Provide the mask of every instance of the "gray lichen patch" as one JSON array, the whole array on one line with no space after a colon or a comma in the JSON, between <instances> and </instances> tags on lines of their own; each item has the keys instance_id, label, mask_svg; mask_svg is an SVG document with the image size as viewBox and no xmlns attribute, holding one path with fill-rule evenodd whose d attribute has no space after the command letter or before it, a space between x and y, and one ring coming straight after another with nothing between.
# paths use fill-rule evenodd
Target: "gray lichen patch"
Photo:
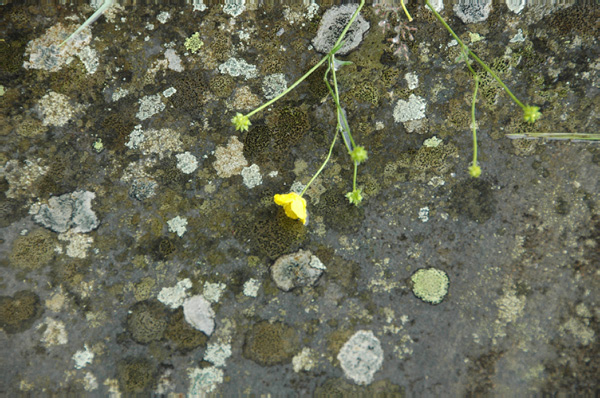
<instances>
[{"instance_id":1,"label":"gray lichen patch","mask_svg":"<svg viewBox=\"0 0 600 398\"><path fill-rule=\"evenodd\" d=\"M31 207L30 212L33 216L34 220L41 225L56 232L64 233L70 230L76 233L84 233L89 232L98 227L99 221L95 213L91 208L91 202L95 197L95 193L87 191L76 191L72 193L62 195L58 197L51 197L46 204L36 204Z\"/></svg>"},{"instance_id":2,"label":"gray lichen patch","mask_svg":"<svg viewBox=\"0 0 600 398\"><path fill-rule=\"evenodd\" d=\"M139 100L139 109L136 115L142 121L147 119L158 113L163 111L165 109L165 105L162 101L160 93L155 95L149 95L144 97Z\"/></svg>"},{"instance_id":3,"label":"gray lichen patch","mask_svg":"<svg viewBox=\"0 0 600 398\"><path fill-rule=\"evenodd\" d=\"M316 50L322 53L329 52L340 35L358 6L356 5L343 5L332 7L326 11L322 18L320 26L318 31L312 42ZM349 29L344 39L344 44L336 54L345 55L359 46L363 38L363 36L368 30L370 25L360 13L352 25Z\"/></svg>"},{"instance_id":4,"label":"gray lichen patch","mask_svg":"<svg viewBox=\"0 0 600 398\"><path fill-rule=\"evenodd\" d=\"M371 331L360 330L355 333L342 347L337 357L346 377L358 384L363 385L369 385L373 380L374 374L380 369L383 363L384 353L379 340Z\"/></svg>"},{"instance_id":5,"label":"gray lichen patch","mask_svg":"<svg viewBox=\"0 0 600 398\"><path fill-rule=\"evenodd\" d=\"M217 147L215 154L216 159L213 165L219 177L227 178L241 173L244 168L248 165L248 163L244 156L243 151L244 145L240 142L236 136L232 136L229 141L226 147Z\"/></svg>"},{"instance_id":6,"label":"gray lichen patch","mask_svg":"<svg viewBox=\"0 0 600 398\"><path fill-rule=\"evenodd\" d=\"M72 119L76 112L76 108L70 105L69 99L67 96L51 91L39 100L39 111L41 115L43 126L56 126L60 127L65 125Z\"/></svg>"},{"instance_id":7,"label":"gray lichen patch","mask_svg":"<svg viewBox=\"0 0 600 398\"><path fill-rule=\"evenodd\" d=\"M271 267L271 276L279 288L285 291L289 291L297 287L314 285L323 272L325 267L320 260L309 251L299 250L299 252L279 257Z\"/></svg>"}]
</instances>

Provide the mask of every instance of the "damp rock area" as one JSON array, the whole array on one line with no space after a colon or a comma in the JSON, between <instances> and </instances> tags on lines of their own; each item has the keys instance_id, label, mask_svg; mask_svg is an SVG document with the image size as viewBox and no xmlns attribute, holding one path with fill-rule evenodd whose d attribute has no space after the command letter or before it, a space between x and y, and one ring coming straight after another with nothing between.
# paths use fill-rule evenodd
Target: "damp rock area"
<instances>
[{"instance_id":1,"label":"damp rock area","mask_svg":"<svg viewBox=\"0 0 600 398\"><path fill-rule=\"evenodd\" d=\"M510 139L506 135L542 132L596 134L600 129L600 11L596 5L569 2L551 6L499 1L467 6L435 1L435 7L469 49L479 56L525 104L539 106L543 116L533 125L523 122L523 113L486 72L474 64L480 80L476 107L479 179L468 175L472 157L471 110L474 83L457 42L421 3L406 3L414 20L410 23L398 3L366 4L336 65L340 102L355 141L369 152L355 178L363 201L356 207L345 195L353 190L354 167L343 141L339 138L322 173L302 192L327 156L336 128L335 105L323 80L324 64L286 96L250 117L249 129L236 131L231 119L238 113L245 115L281 93L323 58L357 5L324 3L228 2L223 6L197 1L190 5L112 6L67 43L60 44L95 12L93 7L0 5L0 396L318 396L592 396L600 390L600 145L592 142ZM307 224L291 218L272 198L289 192L302 193L307 205Z\"/></svg>"}]
</instances>

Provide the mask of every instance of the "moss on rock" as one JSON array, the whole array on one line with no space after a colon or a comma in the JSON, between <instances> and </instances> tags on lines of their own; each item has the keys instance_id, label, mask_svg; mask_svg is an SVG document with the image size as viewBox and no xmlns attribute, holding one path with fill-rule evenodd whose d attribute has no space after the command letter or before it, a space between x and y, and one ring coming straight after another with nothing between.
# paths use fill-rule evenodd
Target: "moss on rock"
<instances>
[{"instance_id":1,"label":"moss on rock","mask_svg":"<svg viewBox=\"0 0 600 398\"><path fill-rule=\"evenodd\" d=\"M296 250L304 240L306 232L304 225L296 220L293 220L286 216L283 209L277 208L275 214L268 214L263 217L254 224L252 231L252 235L260 251L272 260Z\"/></svg>"},{"instance_id":2,"label":"moss on rock","mask_svg":"<svg viewBox=\"0 0 600 398\"><path fill-rule=\"evenodd\" d=\"M285 324L278 322L274 323L270 323L266 321L261 321L253 326L248 332L245 337L243 353L244 357L264 366L270 366L278 364L289 363L294 355L299 349L299 339L295 329Z\"/></svg>"},{"instance_id":3,"label":"moss on rock","mask_svg":"<svg viewBox=\"0 0 600 398\"><path fill-rule=\"evenodd\" d=\"M143 301L134 304L127 319L127 330L135 341L141 344L147 344L153 341L161 340L167 327L167 314L163 305L157 302L151 301Z\"/></svg>"},{"instance_id":4,"label":"moss on rock","mask_svg":"<svg viewBox=\"0 0 600 398\"><path fill-rule=\"evenodd\" d=\"M216 97L222 98L226 98L230 96L233 91L235 87L235 81L231 76L227 75L217 75L211 79L209 85L211 90Z\"/></svg>"},{"instance_id":5,"label":"moss on rock","mask_svg":"<svg viewBox=\"0 0 600 398\"><path fill-rule=\"evenodd\" d=\"M173 343L174 348L182 352L190 351L197 348L206 346L207 336L199 330L197 330L185 321L183 311L180 307L176 312L171 315L165 332L164 336Z\"/></svg>"},{"instance_id":6,"label":"moss on rock","mask_svg":"<svg viewBox=\"0 0 600 398\"><path fill-rule=\"evenodd\" d=\"M155 383L155 381L157 370L154 364L149 360L145 358L127 358L117 364L117 376L121 390L126 393L148 393L152 388Z\"/></svg>"},{"instance_id":7,"label":"moss on rock","mask_svg":"<svg viewBox=\"0 0 600 398\"><path fill-rule=\"evenodd\" d=\"M33 324L43 313L43 309L38 295L30 291L23 290L16 293L12 296L0 296L0 327L8 334L20 333L30 328Z\"/></svg>"},{"instance_id":8,"label":"moss on rock","mask_svg":"<svg viewBox=\"0 0 600 398\"><path fill-rule=\"evenodd\" d=\"M54 257L56 242L52 233L42 228L39 228L24 236L20 236L15 240L10 256L10 261L13 267L27 271L38 269L49 264L53 257Z\"/></svg>"}]
</instances>

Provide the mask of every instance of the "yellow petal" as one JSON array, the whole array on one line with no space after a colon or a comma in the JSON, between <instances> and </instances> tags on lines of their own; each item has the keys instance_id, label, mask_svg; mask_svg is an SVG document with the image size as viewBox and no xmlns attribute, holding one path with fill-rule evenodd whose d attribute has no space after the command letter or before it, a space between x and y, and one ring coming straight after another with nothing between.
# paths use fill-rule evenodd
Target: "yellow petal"
<instances>
[{"instance_id":1,"label":"yellow petal","mask_svg":"<svg viewBox=\"0 0 600 398\"><path fill-rule=\"evenodd\" d=\"M294 199L293 195L298 195L294 193L289 193L291 194L276 194L274 197L274 202L278 205L284 206L289 203L291 203Z\"/></svg>"},{"instance_id":2,"label":"yellow petal","mask_svg":"<svg viewBox=\"0 0 600 398\"><path fill-rule=\"evenodd\" d=\"M306 212L306 203L304 199L302 198L297 198L297 199L293 201L289 207L290 207L290 211L294 214L295 218L302 220L304 224L305 222L307 213Z\"/></svg>"}]
</instances>

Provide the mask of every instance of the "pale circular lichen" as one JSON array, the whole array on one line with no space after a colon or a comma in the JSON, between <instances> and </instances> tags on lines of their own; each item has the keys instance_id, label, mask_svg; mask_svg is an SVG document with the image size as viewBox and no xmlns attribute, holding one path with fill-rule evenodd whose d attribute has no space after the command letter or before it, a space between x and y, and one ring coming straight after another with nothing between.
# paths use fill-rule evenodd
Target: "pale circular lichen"
<instances>
[{"instance_id":1,"label":"pale circular lichen","mask_svg":"<svg viewBox=\"0 0 600 398\"><path fill-rule=\"evenodd\" d=\"M426 269L419 269L411 276L412 286L412 290L416 297L426 302L433 304L438 304L442 302L447 294L448 291L449 281L448 275L444 271L434 268L430 268Z\"/></svg>"}]
</instances>

